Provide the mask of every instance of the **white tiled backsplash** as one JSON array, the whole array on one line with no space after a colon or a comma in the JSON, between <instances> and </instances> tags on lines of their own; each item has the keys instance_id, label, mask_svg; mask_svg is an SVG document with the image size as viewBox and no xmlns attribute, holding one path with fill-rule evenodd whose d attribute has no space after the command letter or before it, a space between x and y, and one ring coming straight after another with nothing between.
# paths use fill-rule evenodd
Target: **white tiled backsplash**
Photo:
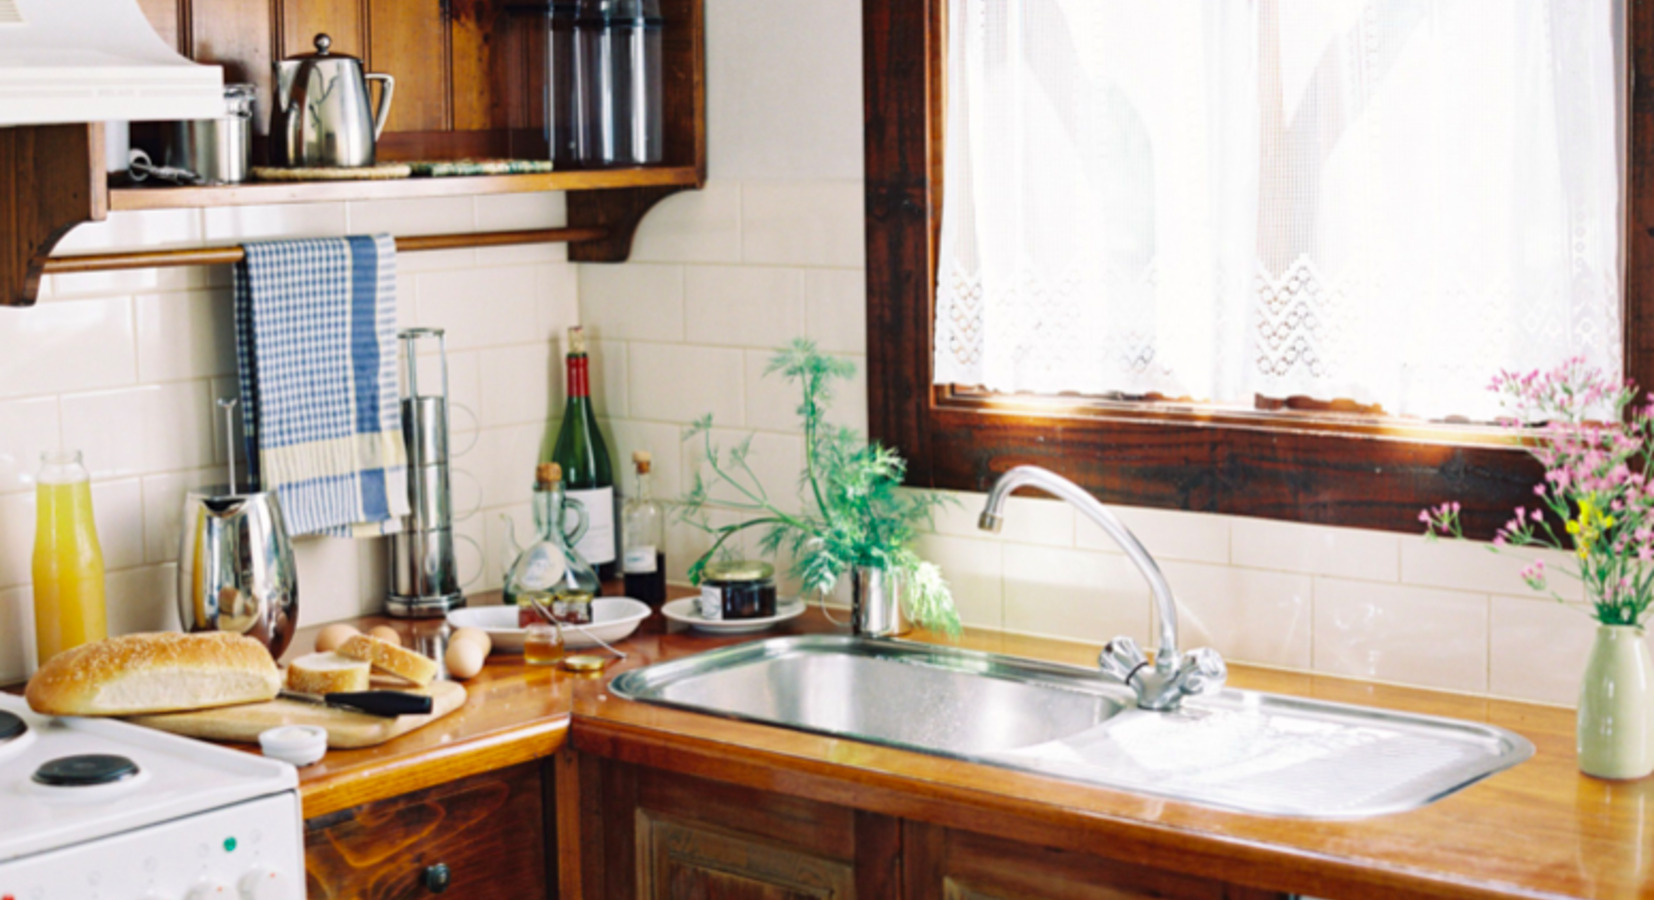
<instances>
[{"instance_id":1,"label":"white tiled backsplash","mask_svg":"<svg viewBox=\"0 0 1654 900\"><path fill-rule=\"evenodd\" d=\"M788 495L803 454L788 386L760 375L773 347L800 333L865 367L858 3L776 4L708 0L710 182L704 190L669 198L645 219L628 265L569 265L561 247L530 246L404 254L397 263L404 321L448 327L453 398L479 420L475 448L455 460L456 510L482 509L457 527L484 547L482 561L461 543L461 570L495 586L504 551L502 511L526 527L532 463L563 389L557 337L579 318L593 337L593 385L619 471L636 448L655 451L657 494L677 495L697 454L678 440L683 424L712 411L724 443L755 430L753 465L775 492ZM209 420L213 395L233 391L227 270L219 268L93 274L49 279L40 306L0 312L0 682L23 674L32 633L28 582L34 518L28 482L41 450L63 444L87 450L108 570L111 627L127 631L172 624L176 520L183 489L213 479L223 452ZM1428 543L1419 537L1160 510L1124 509L1120 515L1159 559L1178 597L1185 645L1212 644L1232 660L1571 704L1593 629L1585 616L1526 593L1511 562L1474 545ZM967 623L1096 642L1124 632L1147 642L1152 626L1148 591L1131 567L1091 524L1054 501L1015 498L998 539L974 529L981 495L962 495L918 548L945 569ZM528 195L128 214L73 232L62 252L381 231L403 234L547 227L564 221L560 196ZM383 592L381 550L376 542L300 540L301 621L311 624L377 609ZM838 420L864 428L866 385L859 374L834 405ZM668 542L676 579L704 540L678 526ZM472 423L456 412L456 449L470 443Z\"/></svg>"}]
</instances>

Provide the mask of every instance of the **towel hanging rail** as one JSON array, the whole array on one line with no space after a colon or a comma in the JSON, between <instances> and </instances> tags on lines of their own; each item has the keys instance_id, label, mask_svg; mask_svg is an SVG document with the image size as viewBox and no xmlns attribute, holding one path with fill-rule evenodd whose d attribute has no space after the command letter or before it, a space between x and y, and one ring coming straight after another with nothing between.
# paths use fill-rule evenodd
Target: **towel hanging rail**
<instances>
[{"instance_id":1,"label":"towel hanging rail","mask_svg":"<svg viewBox=\"0 0 1654 900\"><path fill-rule=\"evenodd\" d=\"M101 271L199 265L231 264L243 261L246 254L241 245L48 257L43 268L44 274L66 274ZM533 230L441 234L437 235L400 237L395 240L398 252L407 252L534 243L575 242L601 240L608 236L608 229L599 227L577 227Z\"/></svg>"}]
</instances>

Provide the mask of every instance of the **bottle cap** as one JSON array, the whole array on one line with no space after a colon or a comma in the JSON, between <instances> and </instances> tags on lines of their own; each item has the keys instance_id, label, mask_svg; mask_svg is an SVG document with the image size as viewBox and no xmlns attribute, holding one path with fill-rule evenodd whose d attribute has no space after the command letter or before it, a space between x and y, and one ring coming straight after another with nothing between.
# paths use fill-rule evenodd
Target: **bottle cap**
<instances>
[{"instance_id":1,"label":"bottle cap","mask_svg":"<svg viewBox=\"0 0 1654 900\"><path fill-rule=\"evenodd\" d=\"M652 463L652 456L650 452L645 450L639 450L632 453L632 458L637 470L641 474L647 474L651 471Z\"/></svg>"},{"instance_id":2,"label":"bottle cap","mask_svg":"<svg viewBox=\"0 0 1654 900\"><path fill-rule=\"evenodd\" d=\"M540 487L550 487L562 481L562 473L561 466L554 462L539 463L536 468L536 484Z\"/></svg>"},{"instance_id":3,"label":"bottle cap","mask_svg":"<svg viewBox=\"0 0 1654 900\"><path fill-rule=\"evenodd\" d=\"M573 326L568 329L568 345L567 352L571 355L583 355L587 353L585 337L581 326Z\"/></svg>"}]
</instances>

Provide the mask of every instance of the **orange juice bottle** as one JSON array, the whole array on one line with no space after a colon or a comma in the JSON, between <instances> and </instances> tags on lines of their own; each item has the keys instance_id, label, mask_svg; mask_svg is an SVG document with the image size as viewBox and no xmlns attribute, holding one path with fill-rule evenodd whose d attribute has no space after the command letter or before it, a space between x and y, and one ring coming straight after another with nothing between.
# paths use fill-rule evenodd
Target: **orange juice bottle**
<instances>
[{"instance_id":1,"label":"orange juice bottle","mask_svg":"<svg viewBox=\"0 0 1654 900\"><path fill-rule=\"evenodd\" d=\"M61 651L107 637L103 558L93 520L89 478L79 451L55 451L42 454L42 467L36 483L37 521L32 567L37 660L41 665Z\"/></svg>"}]
</instances>

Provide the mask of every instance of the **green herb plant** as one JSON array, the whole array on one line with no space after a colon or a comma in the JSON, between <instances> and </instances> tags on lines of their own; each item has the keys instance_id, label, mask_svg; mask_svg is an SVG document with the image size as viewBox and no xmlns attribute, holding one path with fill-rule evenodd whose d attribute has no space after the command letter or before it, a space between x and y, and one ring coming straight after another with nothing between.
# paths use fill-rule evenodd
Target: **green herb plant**
<instances>
[{"instance_id":1,"label":"green herb plant","mask_svg":"<svg viewBox=\"0 0 1654 900\"><path fill-rule=\"evenodd\" d=\"M711 441L712 415L704 416L685 432L684 440L701 440L707 477L697 470L690 489L681 500L680 518L714 537L711 546L689 569L690 582L699 584L707 563L723 552L729 539L752 528L761 531L760 554L773 557L785 549L793 559L792 572L805 592L825 597L853 566L897 572L903 579L902 602L907 619L923 627L957 635L960 626L950 589L935 565L922 560L910 549L920 525L931 525L936 507L954 501L932 492L900 490L907 463L894 450L865 440L852 429L826 422L835 383L854 376L854 364L819 352L813 342L799 338L773 356L765 371L765 377L778 372L801 388L802 404L797 408L805 442L805 463L798 485L804 511L790 514L776 505L748 462L752 435L725 449ZM751 516L735 524L713 525L711 514L717 508Z\"/></svg>"}]
</instances>

